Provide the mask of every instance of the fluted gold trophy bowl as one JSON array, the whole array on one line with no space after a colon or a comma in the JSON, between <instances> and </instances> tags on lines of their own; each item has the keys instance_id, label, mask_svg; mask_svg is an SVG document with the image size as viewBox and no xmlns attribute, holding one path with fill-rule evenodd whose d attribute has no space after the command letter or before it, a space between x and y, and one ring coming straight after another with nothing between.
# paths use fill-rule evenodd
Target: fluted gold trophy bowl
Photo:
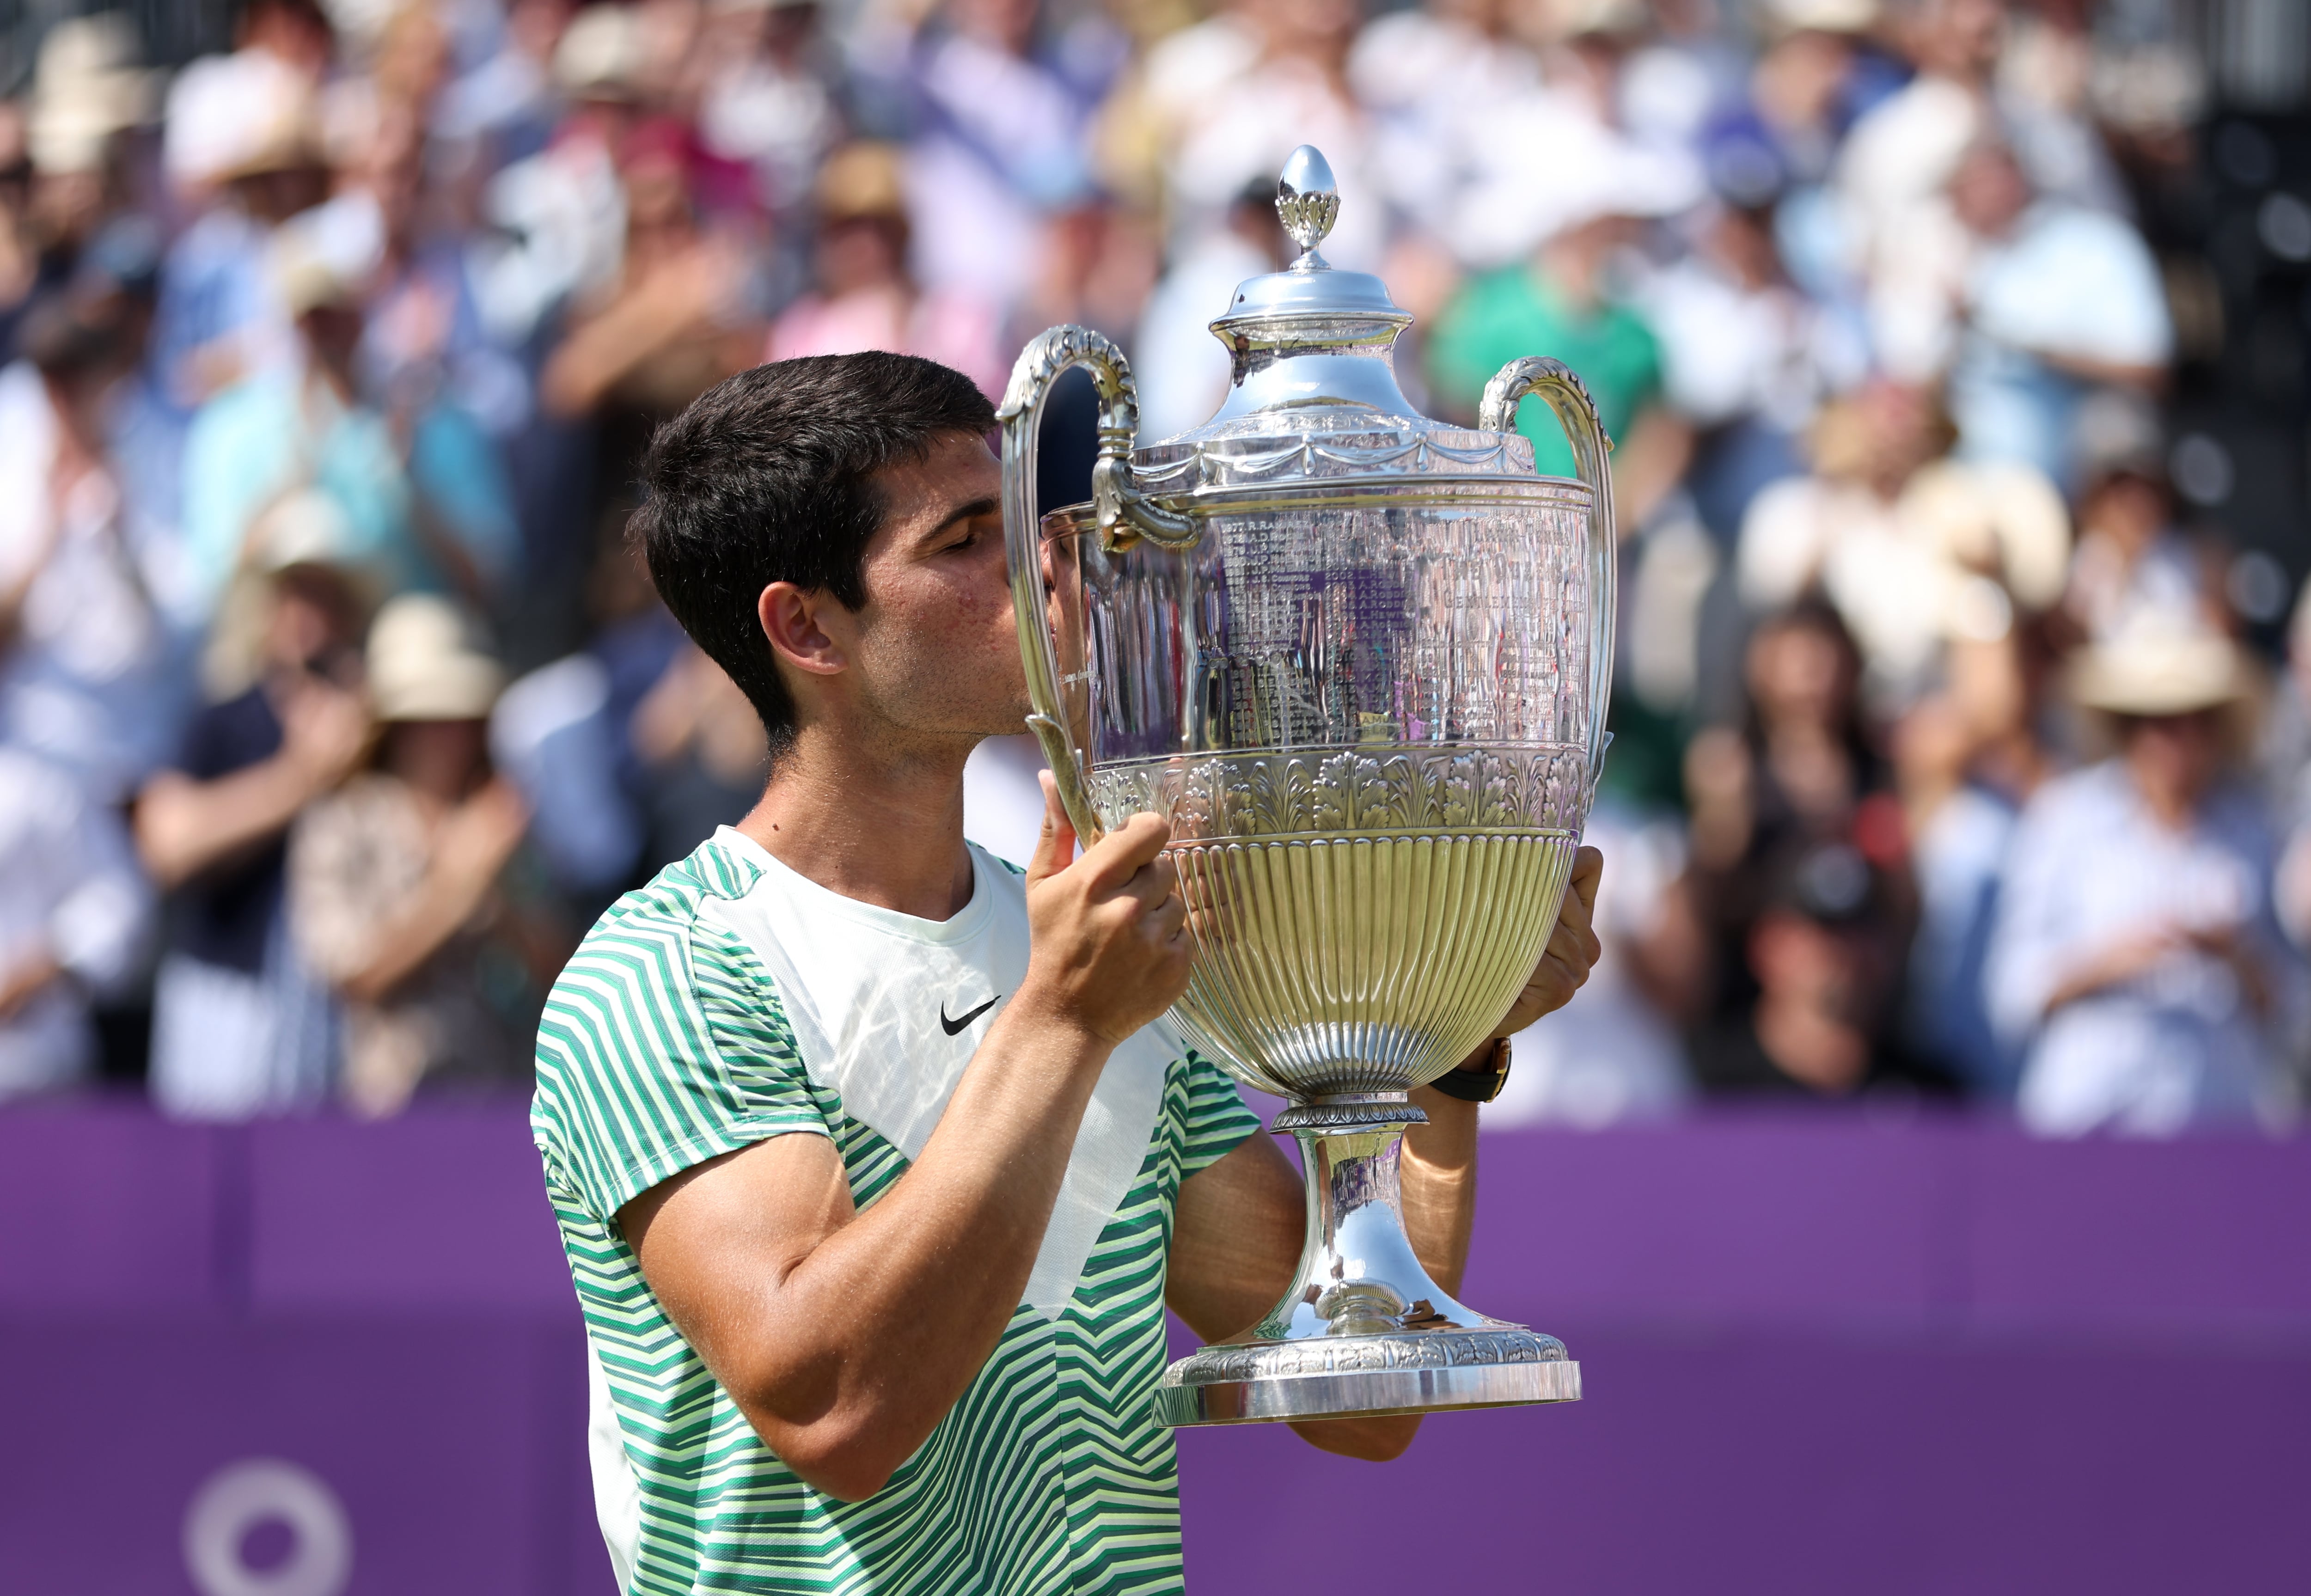
<instances>
[{"instance_id":1,"label":"fluted gold trophy bowl","mask_svg":"<svg viewBox=\"0 0 2311 1596\"><path fill-rule=\"evenodd\" d=\"M1323 157L1304 145L1278 182L1278 211L1304 253L1287 270L1246 282L1213 327L1234 361L1229 394L1211 422L1164 443L1136 445L1137 405L1128 364L1107 339L1078 327L1051 328L1023 353L1001 408L1008 560L1036 731L1074 824L1087 841L1143 810L1165 816L1199 956L1173 1018L1190 1042L1249 1085L1288 1100L1272 1127L1298 1139L1308 1185L1308 1234L1295 1284L1260 1325L1171 1365L1155 1394L1159 1418L1172 1426L1325 1417L1577 1400L1580 1374L1557 1339L1466 1308L1430 1278L1404 1234L1397 1180L1402 1131L1426 1119L1406 1094L1458 1066L1496 1026L1537 965L1556 920L1601 758L1610 668L1614 540L1604 433L1580 380L1554 360L1516 361L1489 387L1476 430L1422 418L1397 388L1391 347L1409 319L1375 277L1331 268L1316 251L1340 205ZM1091 502L1038 518L1033 500L1038 418L1051 382L1077 365L1088 369L1101 394L1100 448ZM1572 441L1579 480L1539 476L1514 416L1527 394L1550 405Z\"/></svg>"}]
</instances>

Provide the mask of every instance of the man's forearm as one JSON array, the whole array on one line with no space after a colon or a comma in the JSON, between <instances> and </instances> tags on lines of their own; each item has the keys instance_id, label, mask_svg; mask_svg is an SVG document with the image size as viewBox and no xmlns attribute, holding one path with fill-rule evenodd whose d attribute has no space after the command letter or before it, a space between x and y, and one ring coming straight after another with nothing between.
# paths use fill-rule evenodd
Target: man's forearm
<instances>
[{"instance_id":1,"label":"man's forearm","mask_svg":"<svg viewBox=\"0 0 2311 1596\"><path fill-rule=\"evenodd\" d=\"M821 1488L851 1499L871 1494L928 1436L983 1366L1016 1311L1054 1206L1077 1128L1109 1050L1074 1027L1015 1009L992 1027L920 1158L879 1202L825 1235L786 1271L740 1367L717 1370L772 1449Z\"/></svg>"},{"instance_id":2,"label":"man's forearm","mask_svg":"<svg viewBox=\"0 0 2311 1596\"><path fill-rule=\"evenodd\" d=\"M155 777L139 798L135 815L135 838L143 864L161 888L172 888L229 858L283 834L316 787L309 772L285 754L277 755L211 781L196 781L172 772Z\"/></svg>"},{"instance_id":3,"label":"man's forearm","mask_svg":"<svg viewBox=\"0 0 2311 1596\"><path fill-rule=\"evenodd\" d=\"M1460 1290L1472 1234L1476 1187L1478 1105L1422 1086L1411 1093L1411 1101L1428 1114L1428 1124L1413 1127L1405 1133L1400 1167L1403 1211L1408 1239L1435 1281L1457 1296Z\"/></svg>"}]
</instances>

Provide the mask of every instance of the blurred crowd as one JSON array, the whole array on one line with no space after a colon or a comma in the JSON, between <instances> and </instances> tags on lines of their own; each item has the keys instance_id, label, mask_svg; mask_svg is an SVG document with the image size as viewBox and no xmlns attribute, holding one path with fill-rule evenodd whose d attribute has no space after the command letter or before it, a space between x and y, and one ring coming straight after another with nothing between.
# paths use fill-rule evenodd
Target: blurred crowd
<instances>
[{"instance_id":1,"label":"blurred crowd","mask_svg":"<svg viewBox=\"0 0 2311 1596\"><path fill-rule=\"evenodd\" d=\"M1321 146L1347 198L1329 257L1382 275L1419 322L1399 347L1400 377L1430 414L1466 422L1505 360L1553 353L1583 373L1611 431L1626 558L1616 742L1592 833L1607 848L1603 966L1573 1007L1528 1033L1494 1123L1670 1113L1702 1095L1963 1098L2054 1134L2289 1123L2311 1033L2311 620L2279 658L2247 645L2230 550L2175 491L2194 462L2164 422L2187 283L2144 241L2141 196L2192 174L2206 81L2164 0L1453 0L1370 13L1340 0L243 0L231 48L163 72L122 12L53 22L0 117L0 1097L136 1082L170 1112L216 1119L522 1086L541 996L593 913L747 807L763 776L763 735L737 691L670 624L621 536L650 431L719 379L769 358L884 347L938 358L998 393L1025 339L1060 320L1103 329L1132 354L1150 437L1203 421L1228 379L1208 322L1241 280L1285 264L1273 177L1294 145ZM972 767L973 834L1016 852L1034 754L997 743ZM1048 423L1046 500L1081 495L1091 422L1079 396ZM1538 405L1523 415L1547 471L1571 462Z\"/></svg>"}]
</instances>

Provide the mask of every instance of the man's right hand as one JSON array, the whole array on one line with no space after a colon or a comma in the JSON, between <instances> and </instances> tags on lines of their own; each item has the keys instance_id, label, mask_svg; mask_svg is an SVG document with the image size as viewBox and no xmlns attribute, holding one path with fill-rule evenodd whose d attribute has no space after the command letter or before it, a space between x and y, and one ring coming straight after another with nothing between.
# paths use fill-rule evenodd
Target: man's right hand
<instances>
[{"instance_id":1,"label":"man's right hand","mask_svg":"<svg viewBox=\"0 0 2311 1596\"><path fill-rule=\"evenodd\" d=\"M1042 833L1025 879L1031 943L1029 971L1012 1008L1039 1010L1080 1028L1109 1047L1117 1046L1167 1009L1186 990L1195 952L1173 863L1163 851L1171 833L1161 817L1143 812L1076 858L1077 835L1059 800L1054 780L1047 771L1040 775L1047 805Z\"/></svg>"}]
</instances>

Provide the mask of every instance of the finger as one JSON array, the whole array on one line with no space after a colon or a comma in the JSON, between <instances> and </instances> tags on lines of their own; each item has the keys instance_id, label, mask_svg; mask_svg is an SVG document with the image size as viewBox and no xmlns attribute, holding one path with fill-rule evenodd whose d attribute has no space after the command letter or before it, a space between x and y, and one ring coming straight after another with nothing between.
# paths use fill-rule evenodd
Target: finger
<instances>
[{"instance_id":1,"label":"finger","mask_svg":"<svg viewBox=\"0 0 2311 1596\"><path fill-rule=\"evenodd\" d=\"M1176 866L1168 852L1160 853L1123 885L1121 893L1137 900L1150 911L1180 894Z\"/></svg>"},{"instance_id":2,"label":"finger","mask_svg":"<svg viewBox=\"0 0 2311 1596\"><path fill-rule=\"evenodd\" d=\"M1145 813L1136 815L1082 854L1094 885L1112 890L1124 885L1156 859L1170 839L1169 826L1157 815Z\"/></svg>"},{"instance_id":3,"label":"finger","mask_svg":"<svg viewBox=\"0 0 2311 1596\"><path fill-rule=\"evenodd\" d=\"M1187 910L1182 900L1176 896L1168 896L1152 908L1147 917L1147 924L1158 944L1173 942L1185 928L1188 919Z\"/></svg>"},{"instance_id":4,"label":"finger","mask_svg":"<svg viewBox=\"0 0 2311 1596\"><path fill-rule=\"evenodd\" d=\"M1583 845L1576 851L1569 885L1568 898L1581 904L1585 917L1592 911L1600 884L1604 860L1600 850L1592 846Z\"/></svg>"},{"instance_id":5,"label":"finger","mask_svg":"<svg viewBox=\"0 0 2311 1596\"><path fill-rule=\"evenodd\" d=\"M1025 876L1028 883L1034 885L1067 867L1074 856L1076 834L1059 798L1055 776L1047 769L1037 772L1046 805L1037 842Z\"/></svg>"}]
</instances>

